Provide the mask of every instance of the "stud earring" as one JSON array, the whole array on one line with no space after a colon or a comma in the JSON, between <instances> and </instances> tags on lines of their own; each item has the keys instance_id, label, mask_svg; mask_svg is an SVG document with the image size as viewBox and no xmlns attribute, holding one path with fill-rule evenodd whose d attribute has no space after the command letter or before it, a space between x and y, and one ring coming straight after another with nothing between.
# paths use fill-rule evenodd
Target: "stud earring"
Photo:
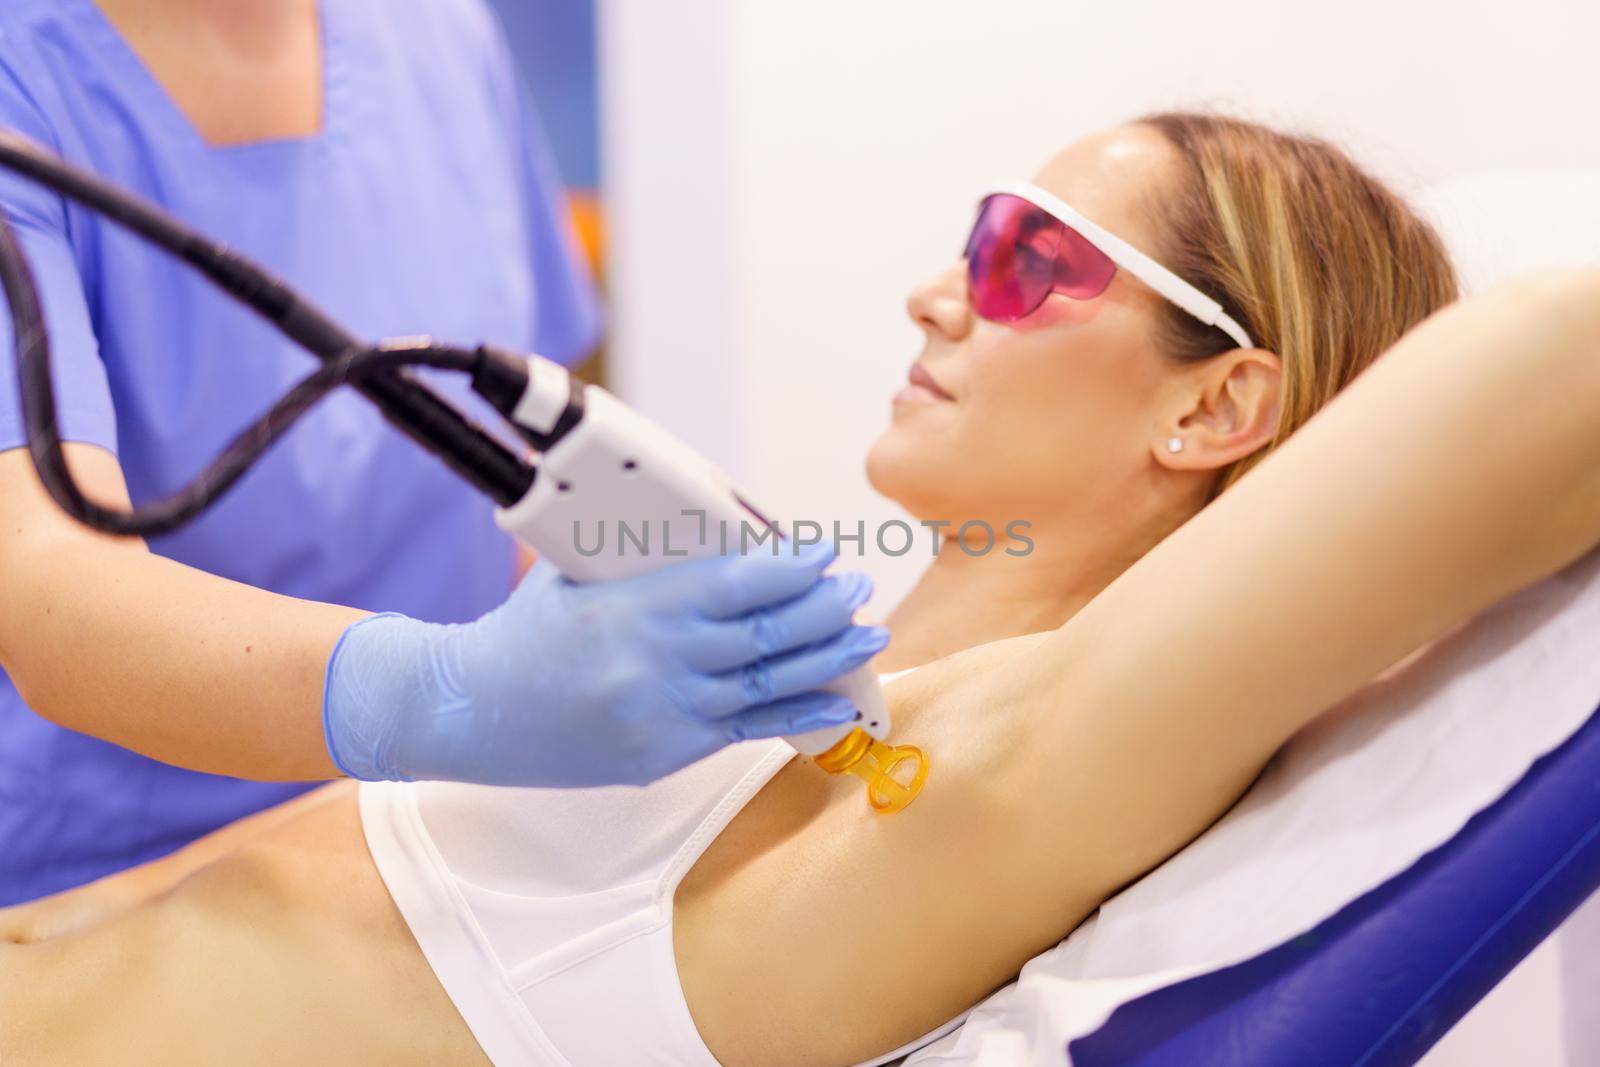
<instances>
[{"instance_id":1,"label":"stud earring","mask_svg":"<svg viewBox=\"0 0 1600 1067\"><path fill-rule=\"evenodd\" d=\"M1175 454L1181 452L1184 446L1182 438L1175 436L1169 438L1166 443L1167 450L1171 453Z\"/></svg>"}]
</instances>

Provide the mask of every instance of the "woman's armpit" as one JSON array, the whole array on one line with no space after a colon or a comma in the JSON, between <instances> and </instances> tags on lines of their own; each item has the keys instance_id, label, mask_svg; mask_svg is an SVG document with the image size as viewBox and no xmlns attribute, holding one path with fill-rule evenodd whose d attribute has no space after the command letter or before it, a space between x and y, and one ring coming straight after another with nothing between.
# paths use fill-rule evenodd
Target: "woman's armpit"
<instances>
[{"instance_id":1,"label":"woman's armpit","mask_svg":"<svg viewBox=\"0 0 1600 1067\"><path fill-rule=\"evenodd\" d=\"M1021 743L1010 708L995 700L977 701L968 685L1008 669L1041 639L1032 636L977 649L945 659L889 684L885 694L896 725L889 741L923 746L930 762L927 784L915 803L888 817L871 811L859 780L825 774L804 759L791 762L735 819L678 887L674 934L680 976L694 1021L716 1058L731 1067L781 1060L797 1064L859 1062L914 1040L971 1007L1079 922L1099 900L1055 880L1025 813L1031 799L1018 795L1005 768Z\"/></svg>"}]
</instances>

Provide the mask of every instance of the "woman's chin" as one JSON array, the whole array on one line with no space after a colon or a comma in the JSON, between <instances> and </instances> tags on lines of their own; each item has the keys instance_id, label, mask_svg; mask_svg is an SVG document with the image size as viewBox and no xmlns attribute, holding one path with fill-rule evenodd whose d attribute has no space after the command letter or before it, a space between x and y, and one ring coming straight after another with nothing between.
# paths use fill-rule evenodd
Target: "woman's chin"
<instances>
[{"instance_id":1,"label":"woman's chin","mask_svg":"<svg viewBox=\"0 0 1600 1067\"><path fill-rule=\"evenodd\" d=\"M898 440L895 428L890 425L869 447L865 460L865 469L869 484L880 494L891 499L896 499L895 489L904 476L905 454L906 450Z\"/></svg>"},{"instance_id":2,"label":"woman's chin","mask_svg":"<svg viewBox=\"0 0 1600 1067\"><path fill-rule=\"evenodd\" d=\"M865 464L868 482L875 491L915 516L920 516L949 483L950 465L940 463L930 448L918 447L918 443L891 425L868 450Z\"/></svg>"}]
</instances>

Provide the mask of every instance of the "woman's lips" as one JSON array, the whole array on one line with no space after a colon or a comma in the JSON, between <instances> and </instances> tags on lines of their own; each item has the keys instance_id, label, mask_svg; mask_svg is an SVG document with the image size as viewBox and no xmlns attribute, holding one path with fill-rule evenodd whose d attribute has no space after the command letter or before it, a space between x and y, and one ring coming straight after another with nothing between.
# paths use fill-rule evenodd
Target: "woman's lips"
<instances>
[{"instance_id":1,"label":"woman's lips","mask_svg":"<svg viewBox=\"0 0 1600 1067\"><path fill-rule=\"evenodd\" d=\"M913 364L908 375L908 384L895 394L894 403L918 403L922 404L950 402L955 399L939 385L929 372L920 364Z\"/></svg>"}]
</instances>

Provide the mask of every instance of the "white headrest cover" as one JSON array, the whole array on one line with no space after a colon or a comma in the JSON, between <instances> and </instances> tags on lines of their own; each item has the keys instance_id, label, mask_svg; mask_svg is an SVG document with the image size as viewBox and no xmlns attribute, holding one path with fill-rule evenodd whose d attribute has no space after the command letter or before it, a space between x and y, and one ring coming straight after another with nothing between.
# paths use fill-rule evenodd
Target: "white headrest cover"
<instances>
[{"instance_id":1,"label":"white headrest cover","mask_svg":"<svg viewBox=\"0 0 1600 1067\"><path fill-rule=\"evenodd\" d=\"M1482 173L1452 179L1435 186L1416 199L1419 210L1437 226L1459 269L1465 292L1469 294L1515 276L1548 267L1600 265L1600 171L1524 171Z\"/></svg>"}]
</instances>

